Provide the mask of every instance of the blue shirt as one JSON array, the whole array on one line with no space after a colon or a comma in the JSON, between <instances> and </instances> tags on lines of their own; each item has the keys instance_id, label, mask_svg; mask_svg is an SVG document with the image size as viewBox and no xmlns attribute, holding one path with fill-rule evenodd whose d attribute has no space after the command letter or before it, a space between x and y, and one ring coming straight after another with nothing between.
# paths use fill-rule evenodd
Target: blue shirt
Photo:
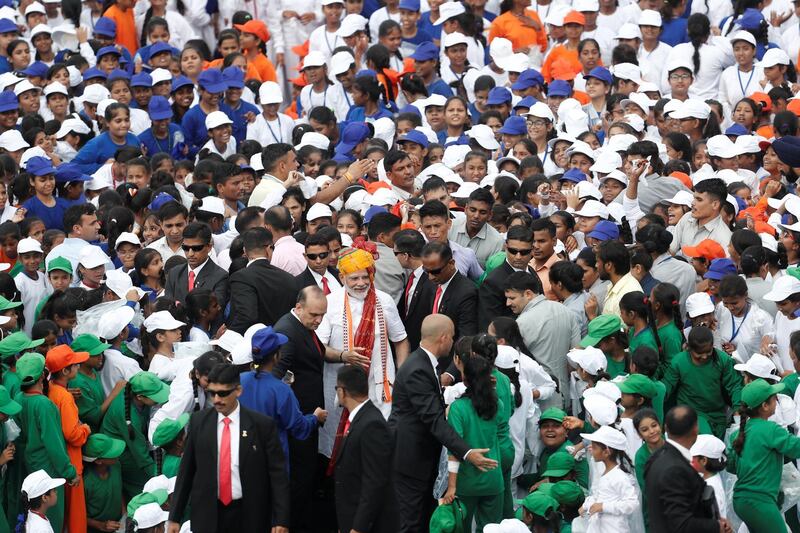
<instances>
[{"instance_id":1,"label":"blue shirt","mask_svg":"<svg viewBox=\"0 0 800 533\"><path fill-rule=\"evenodd\" d=\"M149 158L158 153L164 153L171 154L176 144L184 141L184 134L182 128L178 125L173 123L169 123L169 130L167 138L157 140L150 127L139 135L139 140L146 151L146 154Z\"/></svg>"},{"instance_id":2,"label":"blue shirt","mask_svg":"<svg viewBox=\"0 0 800 533\"><path fill-rule=\"evenodd\" d=\"M0 56L0 74L12 71L12 67L8 59L5 57Z\"/></svg>"},{"instance_id":3,"label":"blue shirt","mask_svg":"<svg viewBox=\"0 0 800 533\"><path fill-rule=\"evenodd\" d=\"M426 86L429 96L434 94L438 94L448 98L454 95L452 88L443 80L440 78L436 78L432 83Z\"/></svg>"},{"instance_id":4,"label":"blue shirt","mask_svg":"<svg viewBox=\"0 0 800 533\"><path fill-rule=\"evenodd\" d=\"M21 205L27 210L26 218L35 216L41 218L45 225L46 229L53 229L64 230L63 223L64 214L68 207L65 201L60 198L55 198L56 204L52 207L46 206L34 195Z\"/></svg>"},{"instance_id":5,"label":"blue shirt","mask_svg":"<svg viewBox=\"0 0 800 533\"><path fill-rule=\"evenodd\" d=\"M351 107L346 117L345 122L363 122L367 119L377 120L384 117L393 118L393 114L387 109L379 106L378 112L370 116L366 116L364 107L358 106Z\"/></svg>"},{"instance_id":6,"label":"blue shirt","mask_svg":"<svg viewBox=\"0 0 800 533\"><path fill-rule=\"evenodd\" d=\"M313 414L303 415L300 410L298 400L289 386L268 372L261 372L249 371L241 375L242 395L238 398L241 405L271 418L275 421L278 427L279 437L284 454L287 471L289 467L289 456L288 439L289 435L298 440L308 439L318 424L317 418Z\"/></svg>"},{"instance_id":7,"label":"blue shirt","mask_svg":"<svg viewBox=\"0 0 800 533\"><path fill-rule=\"evenodd\" d=\"M191 148L201 149L204 144L209 140L208 133L205 124L206 114L198 104L190 108L183 117L181 124L187 145ZM225 112L233 121L234 113L227 104L221 103L218 110Z\"/></svg>"},{"instance_id":8,"label":"blue shirt","mask_svg":"<svg viewBox=\"0 0 800 533\"><path fill-rule=\"evenodd\" d=\"M664 19L662 23L662 31L659 40L673 47L679 44L689 42L689 39L687 31L687 18L674 18L668 20Z\"/></svg>"},{"instance_id":9,"label":"blue shirt","mask_svg":"<svg viewBox=\"0 0 800 533\"><path fill-rule=\"evenodd\" d=\"M97 171L108 159L113 158L117 150L126 146L140 147L140 143L136 135L128 132L125 143L119 145L113 142L108 132L104 132L90 141L80 149L72 162L78 165L82 172L90 175Z\"/></svg>"},{"instance_id":10,"label":"blue shirt","mask_svg":"<svg viewBox=\"0 0 800 533\"><path fill-rule=\"evenodd\" d=\"M262 112L251 103L240 100L238 109L229 108L231 111L228 116L233 120L232 133L237 142L237 145L241 144L246 138L248 121L244 116L251 111L256 116Z\"/></svg>"},{"instance_id":11,"label":"blue shirt","mask_svg":"<svg viewBox=\"0 0 800 533\"><path fill-rule=\"evenodd\" d=\"M443 25L433 25L430 18L430 11L426 11L428 12L422 13L418 21L418 31L423 31L427 33L431 36L433 40L440 40Z\"/></svg>"}]
</instances>

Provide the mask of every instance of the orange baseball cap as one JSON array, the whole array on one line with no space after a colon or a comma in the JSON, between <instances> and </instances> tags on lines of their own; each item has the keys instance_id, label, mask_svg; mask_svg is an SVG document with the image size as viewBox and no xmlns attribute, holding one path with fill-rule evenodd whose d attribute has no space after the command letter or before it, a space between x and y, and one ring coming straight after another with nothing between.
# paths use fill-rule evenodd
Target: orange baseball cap
<instances>
[{"instance_id":1,"label":"orange baseball cap","mask_svg":"<svg viewBox=\"0 0 800 533\"><path fill-rule=\"evenodd\" d=\"M677 171L670 173L670 177L673 177L679 180L689 189L693 189L693 184L691 178L688 174L682 172Z\"/></svg>"},{"instance_id":2,"label":"orange baseball cap","mask_svg":"<svg viewBox=\"0 0 800 533\"><path fill-rule=\"evenodd\" d=\"M259 38L265 44L270 38L270 34L265 23L262 20L254 19L248 21L244 24L237 24L233 25L234 28L244 33L252 34Z\"/></svg>"},{"instance_id":3,"label":"orange baseball cap","mask_svg":"<svg viewBox=\"0 0 800 533\"><path fill-rule=\"evenodd\" d=\"M706 239L694 246L683 246L682 249L683 253L692 258L703 258L707 261L709 261L726 257L725 251L720 244L710 239Z\"/></svg>"},{"instance_id":4,"label":"orange baseball cap","mask_svg":"<svg viewBox=\"0 0 800 533\"><path fill-rule=\"evenodd\" d=\"M766 93L762 92L756 92L752 94L751 93L750 98L756 102L762 104L762 110L769 113L772 109L772 101L770 97Z\"/></svg>"},{"instance_id":5,"label":"orange baseball cap","mask_svg":"<svg viewBox=\"0 0 800 533\"><path fill-rule=\"evenodd\" d=\"M800 116L800 99L790 99L787 104L786 110L790 111L796 115L796 116Z\"/></svg>"},{"instance_id":6,"label":"orange baseball cap","mask_svg":"<svg viewBox=\"0 0 800 533\"><path fill-rule=\"evenodd\" d=\"M563 23L564 25L569 24L578 24L584 26L586 25L585 16L581 12L573 10L568 13L564 16Z\"/></svg>"},{"instance_id":7,"label":"orange baseball cap","mask_svg":"<svg viewBox=\"0 0 800 533\"><path fill-rule=\"evenodd\" d=\"M55 373L71 365L82 363L89 359L90 355L88 352L74 352L69 345L59 345L48 351L46 355L45 364L50 374Z\"/></svg>"}]
</instances>

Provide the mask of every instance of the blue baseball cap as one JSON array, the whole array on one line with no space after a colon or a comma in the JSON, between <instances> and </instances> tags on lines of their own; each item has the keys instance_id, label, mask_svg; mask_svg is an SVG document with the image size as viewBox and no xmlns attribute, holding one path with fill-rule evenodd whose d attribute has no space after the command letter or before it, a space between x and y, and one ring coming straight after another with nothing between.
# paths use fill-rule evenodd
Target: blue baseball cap
<instances>
[{"instance_id":1,"label":"blue baseball cap","mask_svg":"<svg viewBox=\"0 0 800 533\"><path fill-rule=\"evenodd\" d=\"M251 348L254 361L261 361L277 352L280 347L288 342L288 337L275 331L270 325L255 332L251 341Z\"/></svg>"},{"instance_id":2,"label":"blue baseball cap","mask_svg":"<svg viewBox=\"0 0 800 533\"><path fill-rule=\"evenodd\" d=\"M150 46L149 51L149 57L151 58L156 55L162 53L166 52L172 54L173 52L173 47L167 43L162 41L158 41Z\"/></svg>"},{"instance_id":3,"label":"blue baseball cap","mask_svg":"<svg viewBox=\"0 0 800 533\"><path fill-rule=\"evenodd\" d=\"M111 54L116 55L118 58L122 56L122 53L114 46L106 46L99 49L96 53L96 59L99 61L103 56Z\"/></svg>"},{"instance_id":4,"label":"blue baseball cap","mask_svg":"<svg viewBox=\"0 0 800 533\"><path fill-rule=\"evenodd\" d=\"M602 241L617 240L620 234L617 224L611 221L605 220L600 220L594 227L592 231L586 237L591 237Z\"/></svg>"},{"instance_id":5,"label":"blue baseball cap","mask_svg":"<svg viewBox=\"0 0 800 533\"><path fill-rule=\"evenodd\" d=\"M731 259L725 258L712 260L709 266L708 270L703 277L705 279L720 280L727 275L733 274L737 274L737 268L735 264Z\"/></svg>"},{"instance_id":6,"label":"blue baseball cap","mask_svg":"<svg viewBox=\"0 0 800 533\"><path fill-rule=\"evenodd\" d=\"M235 66L231 66L226 68L222 71L223 78L226 83L228 88L243 89L244 85L244 73L239 67Z\"/></svg>"},{"instance_id":7,"label":"blue baseball cap","mask_svg":"<svg viewBox=\"0 0 800 533\"><path fill-rule=\"evenodd\" d=\"M739 19L735 21L736 25L746 30L754 30L759 29L762 23L765 19L762 13L758 9L752 8L747 8Z\"/></svg>"},{"instance_id":8,"label":"blue baseball cap","mask_svg":"<svg viewBox=\"0 0 800 533\"><path fill-rule=\"evenodd\" d=\"M220 70L215 68L211 68L204 71L198 76L198 83L201 88L211 93L223 93L228 88Z\"/></svg>"},{"instance_id":9,"label":"blue baseball cap","mask_svg":"<svg viewBox=\"0 0 800 533\"><path fill-rule=\"evenodd\" d=\"M533 96L527 96L523 98L513 106L513 109L516 110L521 108L525 108L530 109L537 101Z\"/></svg>"},{"instance_id":10,"label":"blue baseball cap","mask_svg":"<svg viewBox=\"0 0 800 533\"><path fill-rule=\"evenodd\" d=\"M0 21L0 33L13 33L11 32L19 33L19 30L16 24L11 20L3 17Z\"/></svg>"},{"instance_id":11,"label":"blue baseball cap","mask_svg":"<svg viewBox=\"0 0 800 533\"><path fill-rule=\"evenodd\" d=\"M355 75L355 78L362 77L373 77L373 78L377 76L377 74L374 70L370 69L361 69L363 70L359 70Z\"/></svg>"},{"instance_id":12,"label":"blue baseball cap","mask_svg":"<svg viewBox=\"0 0 800 533\"><path fill-rule=\"evenodd\" d=\"M28 67L21 72L23 75L31 77L45 77L48 69L48 66L44 63L40 61L36 61L31 63Z\"/></svg>"},{"instance_id":13,"label":"blue baseball cap","mask_svg":"<svg viewBox=\"0 0 800 533\"><path fill-rule=\"evenodd\" d=\"M416 61L426 61L436 59L439 57L439 48L429 41L426 41L419 44L414 52L409 56Z\"/></svg>"},{"instance_id":14,"label":"blue baseball cap","mask_svg":"<svg viewBox=\"0 0 800 533\"><path fill-rule=\"evenodd\" d=\"M107 74L101 70L95 67L93 67L88 69L84 72L82 77L84 82L85 82L91 79L100 78L104 80L108 78ZM46 64L45 67L46 70Z\"/></svg>"},{"instance_id":15,"label":"blue baseball cap","mask_svg":"<svg viewBox=\"0 0 800 533\"><path fill-rule=\"evenodd\" d=\"M578 183L583 181L587 181L587 176L583 172L576 168L571 168L564 173L559 179L559 181L565 180L566 181L570 181L574 183Z\"/></svg>"},{"instance_id":16,"label":"blue baseball cap","mask_svg":"<svg viewBox=\"0 0 800 533\"><path fill-rule=\"evenodd\" d=\"M99 35L106 36L112 38L116 37L117 30L117 26L115 21L107 17L100 17L96 22L94 26L94 34Z\"/></svg>"},{"instance_id":17,"label":"blue baseball cap","mask_svg":"<svg viewBox=\"0 0 800 533\"><path fill-rule=\"evenodd\" d=\"M406 10L416 12L420 12L420 0L400 0L398 8L402 10Z\"/></svg>"},{"instance_id":18,"label":"blue baseball cap","mask_svg":"<svg viewBox=\"0 0 800 533\"><path fill-rule=\"evenodd\" d=\"M152 200L148 207L152 211L157 211L166 204L170 202L178 202L175 198L169 194L165 192L161 192Z\"/></svg>"},{"instance_id":19,"label":"blue baseball cap","mask_svg":"<svg viewBox=\"0 0 800 533\"><path fill-rule=\"evenodd\" d=\"M397 143L408 142L412 142L418 144L424 148L428 148L429 142L426 136L421 131L415 130L411 130L397 139Z\"/></svg>"},{"instance_id":20,"label":"blue baseball cap","mask_svg":"<svg viewBox=\"0 0 800 533\"><path fill-rule=\"evenodd\" d=\"M131 79L131 87L142 87L151 88L152 84L152 78L149 73L143 72L134 75Z\"/></svg>"},{"instance_id":21,"label":"blue baseball cap","mask_svg":"<svg viewBox=\"0 0 800 533\"><path fill-rule=\"evenodd\" d=\"M750 132L739 123L735 123L729 127L725 130L724 134L728 136L736 136L749 135Z\"/></svg>"},{"instance_id":22,"label":"blue baseball cap","mask_svg":"<svg viewBox=\"0 0 800 533\"><path fill-rule=\"evenodd\" d=\"M173 93L182 87L189 86L194 86L194 84L188 77L181 75L176 76L178 77L173 78L171 88L171 93Z\"/></svg>"},{"instance_id":23,"label":"blue baseball cap","mask_svg":"<svg viewBox=\"0 0 800 533\"><path fill-rule=\"evenodd\" d=\"M567 81L563 80L554 80L549 84L548 89L547 96L558 97L567 97L571 96L572 92L572 88Z\"/></svg>"},{"instance_id":24,"label":"blue baseball cap","mask_svg":"<svg viewBox=\"0 0 800 533\"><path fill-rule=\"evenodd\" d=\"M517 115L513 115L508 117L502 127L500 129L498 133L512 135L527 135L527 129L526 120L524 117Z\"/></svg>"},{"instance_id":25,"label":"blue baseball cap","mask_svg":"<svg viewBox=\"0 0 800 533\"><path fill-rule=\"evenodd\" d=\"M613 85L613 76L607 68L601 66L597 66L592 69L588 74L584 76L585 79L594 78L599 80L609 85Z\"/></svg>"},{"instance_id":26,"label":"blue baseball cap","mask_svg":"<svg viewBox=\"0 0 800 533\"><path fill-rule=\"evenodd\" d=\"M168 99L162 96L155 95L149 100L148 111L151 120L156 120L171 119L173 116L173 112Z\"/></svg>"},{"instance_id":27,"label":"blue baseball cap","mask_svg":"<svg viewBox=\"0 0 800 533\"><path fill-rule=\"evenodd\" d=\"M389 211L385 207L381 206L371 206L366 212L364 218L364 224L368 224L374 216L380 213L386 213Z\"/></svg>"},{"instance_id":28,"label":"blue baseball cap","mask_svg":"<svg viewBox=\"0 0 800 533\"><path fill-rule=\"evenodd\" d=\"M510 104L512 99L512 95L510 91L503 87L496 87L489 90L488 98L486 104L489 105L495 105Z\"/></svg>"},{"instance_id":29,"label":"blue baseball cap","mask_svg":"<svg viewBox=\"0 0 800 533\"><path fill-rule=\"evenodd\" d=\"M355 159L355 157L349 154L338 152L337 151L331 159L338 163L352 163Z\"/></svg>"},{"instance_id":30,"label":"blue baseball cap","mask_svg":"<svg viewBox=\"0 0 800 533\"><path fill-rule=\"evenodd\" d=\"M16 94L11 90L5 90L0 93L0 113L5 112L11 111L19 109L19 104Z\"/></svg>"},{"instance_id":31,"label":"blue baseball cap","mask_svg":"<svg viewBox=\"0 0 800 533\"><path fill-rule=\"evenodd\" d=\"M26 171L36 176L43 176L56 173L56 170L52 165L52 161L50 158L39 156L33 156L27 162L26 167Z\"/></svg>"},{"instance_id":32,"label":"blue baseball cap","mask_svg":"<svg viewBox=\"0 0 800 533\"><path fill-rule=\"evenodd\" d=\"M544 86L544 79L540 72L535 69L527 69L519 75L516 81L512 84L511 88L514 90L522 90L537 86Z\"/></svg>"},{"instance_id":33,"label":"blue baseball cap","mask_svg":"<svg viewBox=\"0 0 800 533\"><path fill-rule=\"evenodd\" d=\"M57 183L81 182L90 181L92 177L82 172L76 163L63 163L55 169L55 179Z\"/></svg>"},{"instance_id":34,"label":"blue baseball cap","mask_svg":"<svg viewBox=\"0 0 800 533\"><path fill-rule=\"evenodd\" d=\"M370 135L370 128L366 123L360 122L351 122L347 124L342 132L342 137L340 142L335 151L338 154L348 154L360 143L367 139Z\"/></svg>"},{"instance_id":35,"label":"blue baseball cap","mask_svg":"<svg viewBox=\"0 0 800 533\"><path fill-rule=\"evenodd\" d=\"M111 81L120 79L131 80L131 75L127 71L120 69L113 69L108 75L107 81Z\"/></svg>"}]
</instances>

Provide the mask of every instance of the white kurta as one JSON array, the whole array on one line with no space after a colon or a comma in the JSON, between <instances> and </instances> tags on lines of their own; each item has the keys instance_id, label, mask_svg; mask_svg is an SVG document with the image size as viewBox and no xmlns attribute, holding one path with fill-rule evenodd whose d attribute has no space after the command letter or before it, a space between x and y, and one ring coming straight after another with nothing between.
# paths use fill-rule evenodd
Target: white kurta
<instances>
[{"instance_id":1,"label":"white kurta","mask_svg":"<svg viewBox=\"0 0 800 533\"><path fill-rule=\"evenodd\" d=\"M325 408L328 412L330 421L321 428L319 434L319 452L329 457L331 455L336 432L342 409L335 400L336 375L342 363L326 363L324 367L323 378L324 382ZM343 317L345 289L341 287L327 296L328 310L317 331L318 338L325 344L337 350L345 350ZM387 342L386 373L389 383L393 385L395 378L395 365L390 342L399 342L405 339L407 335L393 299L388 293L377 290L377 300L382 308L388 337ZM376 316L375 324L376 336L372 351L369 373L369 398L381 411L387 419L391 411L391 403L383 400L383 369L381 358L381 333ZM362 317L364 301L351 296L349 299L352 322L351 329L354 336Z\"/></svg>"},{"instance_id":2,"label":"white kurta","mask_svg":"<svg viewBox=\"0 0 800 533\"><path fill-rule=\"evenodd\" d=\"M603 503L603 512L592 515L588 522L587 533L623 533L631 531L629 516L640 512L640 505L638 491L633 476L625 472L618 466L594 480L591 493L584 503L584 508L588 510L593 503Z\"/></svg>"},{"instance_id":3,"label":"white kurta","mask_svg":"<svg viewBox=\"0 0 800 533\"><path fill-rule=\"evenodd\" d=\"M25 321L24 330L26 334L30 336L32 328L36 321L36 309L40 302L52 293L53 289L46 277L43 273L37 273L37 280L33 280L22 271L14 277L14 281L21 294L21 298L24 310L23 313Z\"/></svg>"},{"instance_id":4,"label":"white kurta","mask_svg":"<svg viewBox=\"0 0 800 533\"><path fill-rule=\"evenodd\" d=\"M736 346L735 352L741 362L746 363L754 353L760 353L760 347L763 336L769 334L773 326L773 317L768 314L754 303L750 304L750 309L745 317L733 317L731 312L720 303L716 307L716 316L718 324L717 329L720 333L720 342L730 342ZM731 340L735 332L735 338Z\"/></svg>"}]
</instances>

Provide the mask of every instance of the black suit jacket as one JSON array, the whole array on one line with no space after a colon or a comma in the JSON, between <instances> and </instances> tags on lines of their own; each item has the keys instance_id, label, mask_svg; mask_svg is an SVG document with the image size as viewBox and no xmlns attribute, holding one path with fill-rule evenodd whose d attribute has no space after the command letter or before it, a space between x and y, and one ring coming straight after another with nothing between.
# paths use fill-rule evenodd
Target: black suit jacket
<instances>
[{"instance_id":1,"label":"black suit jacket","mask_svg":"<svg viewBox=\"0 0 800 533\"><path fill-rule=\"evenodd\" d=\"M426 353L421 348L414 351L398 369L394 385L392 408L389 423L395 435L394 470L410 477L421 480L428 480L437 470L442 445L447 447L454 456L462 459L470 448L464 440L459 437L445 419L445 406L438 378Z\"/></svg>"},{"instance_id":2,"label":"black suit jacket","mask_svg":"<svg viewBox=\"0 0 800 533\"><path fill-rule=\"evenodd\" d=\"M457 271L439 301L438 313L447 315L455 325L455 334L454 339L458 339L463 336L469 336L478 334L478 290L473 282ZM432 287L435 299L436 286Z\"/></svg>"},{"instance_id":3,"label":"black suit jacket","mask_svg":"<svg viewBox=\"0 0 800 533\"><path fill-rule=\"evenodd\" d=\"M296 305L297 289L294 276L280 269L269 264L267 260L259 259L247 267L236 272L230 277L231 300L230 314L228 321L228 328L243 335L248 327L259 322L268 325L273 325Z\"/></svg>"},{"instance_id":4,"label":"black suit jacket","mask_svg":"<svg viewBox=\"0 0 800 533\"><path fill-rule=\"evenodd\" d=\"M211 290L216 296L220 307L225 310L229 297L228 273L209 259L197 275L194 284L194 288L203 288ZM183 303L188 293L188 265L185 264L172 269L167 273L165 285L165 296Z\"/></svg>"},{"instance_id":5,"label":"black suit jacket","mask_svg":"<svg viewBox=\"0 0 800 533\"><path fill-rule=\"evenodd\" d=\"M295 277L297 285L298 291L306 287L311 286L319 286L313 276L308 266L303 272ZM339 278L339 273L336 269L329 267L327 270L338 280ZM336 287L335 285L330 287L330 290L333 291Z\"/></svg>"},{"instance_id":6,"label":"black suit jacket","mask_svg":"<svg viewBox=\"0 0 800 533\"><path fill-rule=\"evenodd\" d=\"M281 347L281 356L273 369L273 374L279 378L283 378L288 369L294 374L294 382L291 386L294 393L298 400L301 411L305 414L312 413L318 407L324 407L323 380L324 352L325 347L318 338L315 344L316 333L305 328L293 314L289 311L275 323L274 329L288 337L288 342Z\"/></svg>"},{"instance_id":7,"label":"black suit jacket","mask_svg":"<svg viewBox=\"0 0 800 533\"><path fill-rule=\"evenodd\" d=\"M289 526L290 489L277 427L272 419L240 406L239 469L242 488L242 532L258 532L269 530L271 524ZM217 412L213 408L192 413L170 511L170 520L180 523L184 516L187 505L191 504L190 518L192 522L192 530L198 533L217 533L218 479Z\"/></svg>"},{"instance_id":8,"label":"black suit jacket","mask_svg":"<svg viewBox=\"0 0 800 533\"><path fill-rule=\"evenodd\" d=\"M501 265L496 268L489 273L484 280L479 289L478 325L480 331L486 331L491 321L496 317L503 316L514 318L514 315L506 305L505 290L504 288L506 279L515 271L508 262L504 261ZM535 271L530 267L526 270L535 277L539 286L539 293L541 293L541 283Z\"/></svg>"},{"instance_id":9,"label":"black suit jacket","mask_svg":"<svg viewBox=\"0 0 800 533\"><path fill-rule=\"evenodd\" d=\"M347 533L352 529L362 532L387 533L397 531L398 524L394 496L387 467L391 460L393 445L390 429L379 410L368 400L357 412L343 441L336 460L335 475L335 497L339 530Z\"/></svg>"},{"instance_id":10,"label":"black suit jacket","mask_svg":"<svg viewBox=\"0 0 800 533\"><path fill-rule=\"evenodd\" d=\"M407 333L411 351L418 349L420 338L420 330L422 322L431 312L433 301L434 290L433 285L430 281L427 274L423 271L417 283L411 296L410 307L406 309L405 287L406 287L408 280L407 276L404 282L404 292L401 298L398 310L405 327Z\"/></svg>"},{"instance_id":11,"label":"black suit jacket","mask_svg":"<svg viewBox=\"0 0 800 533\"><path fill-rule=\"evenodd\" d=\"M647 508L649 520L649 529L651 533L718 533L719 527L714 511L716 503L712 492L709 499L704 500L703 495L706 485L705 481L697 473L679 450L667 442L663 447L654 453L648 460L645 466L645 487L647 498Z\"/></svg>"}]
</instances>

